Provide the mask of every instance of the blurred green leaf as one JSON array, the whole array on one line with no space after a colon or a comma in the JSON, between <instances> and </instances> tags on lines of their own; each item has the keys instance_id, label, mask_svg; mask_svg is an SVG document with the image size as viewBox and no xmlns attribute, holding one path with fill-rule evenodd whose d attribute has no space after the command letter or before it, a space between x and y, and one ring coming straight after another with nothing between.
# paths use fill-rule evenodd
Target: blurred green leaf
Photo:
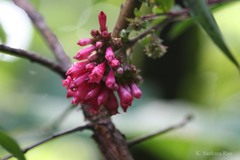
<instances>
[{"instance_id":1,"label":"blurred green leaf","mask_svg":"<svg viewBox=\"0 0 240 160\"><path fill-rule=\"evenodd\" d=\"M26 160L22 151L21 150L21 149L14 139L13 139L7 135L7 134L2 131L0 131L0 145L4 148L14 156L18 159L21 160Z\"/></svg>"},{"instance_id":2,"label":"blurred green leaf","mask_svg":"<svg viewBox=\"0 0 240 160\"><path fill-rule=\"evenodd\" d=\"M0 25L0 39L2 43L5 43L6 41L6 34L1 24Z\"/></svg>"},{"instance_id":3,"label":"blurred green leaf","mask_svg":"<svg viewBox=\"0 0 240 160\"><path fill-rule=\"evenodd\" d=\"M166 12L170 11L170 10L174 4L174 0L156 0L156 4L161 7L164 12Z\"/></svg>"},{"instance_id":4,"label":"blurred green leaf","mask_svg":"<svg viewBox=\"0 0 240 160\"><path fill-rule=\"evenodd\" d=\"M135 17L141 17L141 12L136 8L135 7L134 12Z\"/></svg>"},{"instance_id":5,"label":"blurred green leaf","mask_svg":"<svg viewBox=\"0 0 240 160\"><path fill-rule=\"evenodd\" d=\"M162 8L158 6L154 6L152 9L152 12L155 14L159 14L163 12Z\"/></svg>"},{"instance_id":6,"label":"blurred green leaf","mask_svg":"<svg viewBox=\"0 0 240 160\"><path fill-rule=\"evenodd\" d=\"M184 3L187 8L189 8L189 11L194 20L198 22L203 28L211 38L214 42L224 53L238 69L240 68L239 64L231 52L228 48L222 37L221 32L214 18L205 1L206 0L184 0Z\"/></svg>"}]
</instances>

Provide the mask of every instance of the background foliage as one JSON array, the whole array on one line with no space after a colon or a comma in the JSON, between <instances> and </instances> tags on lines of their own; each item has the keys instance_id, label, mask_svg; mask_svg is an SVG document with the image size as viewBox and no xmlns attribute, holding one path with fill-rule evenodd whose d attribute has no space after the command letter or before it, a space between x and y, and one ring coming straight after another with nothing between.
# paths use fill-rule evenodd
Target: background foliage
<instances>
[{"instance_id":1,"label":"background foliage","mask_svg":"<svg viewBox=\"0 0 240 160\"><path fill-rule=\"evenodd\" d=\"M143 55L140 50L135 55L135 62L142 70L142 74L145 80L141 87L143 91L143 98L135 102L127 114L123 113L113 117L116 126L129 138L161 129L179 121L185 114L190 112L195 115L195 120L184 128L166 135L155 138L131 149L136 159L143 159L186 160L199 159L206 160L239 159L239 138L240 134L239 115L240 84L238 71L213 43L202 29L198 26L193 24L189 25L175 23L166 27L161 37L169 48L165 56L157 60L152 60ZM32 144L54 132L69 129L85 123L81 112L77 109L72 110L63 122L56 129L50 125L68 106L69 100L65 99L65 91L61 84L61 78L38 65L21 59L17 59L10 62L0 61L0 127L16 139L22 147ZM118 0L91 1L73 0L33 0L31 1L45 18L46 22L56 34L69 56L73 56L80 48L75 44L80 37L89 37L89 28L97 28L97 15L102 9L108 16L108 27L111 31L116 20L122 1ZM34 149L26 154L26 158L36 160L84 159L99 159L98 149L90 137L90 133L72 134ZM240 61L240 50L239 46L240 38L240 27L236 17L239 13L240 2L235 2L221 7L214 11L214 15L229 47L236 58ZM27 49L43 54L48 57L53 58L40 36L33 30L32 40ZM213 153L224 152L231 154L225 156L203 155L204 151ZM8 154L4 149L0 147L0 158ZM181 32L177 29L181 27L185 28ZM196 154L199 150L201 155Z\"/></svg>"}]
</instances>

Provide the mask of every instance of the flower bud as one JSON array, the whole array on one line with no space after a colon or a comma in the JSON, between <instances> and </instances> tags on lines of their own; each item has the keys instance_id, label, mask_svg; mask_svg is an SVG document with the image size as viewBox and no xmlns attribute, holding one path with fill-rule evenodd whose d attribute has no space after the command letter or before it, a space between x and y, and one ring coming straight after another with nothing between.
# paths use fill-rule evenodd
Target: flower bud
<instances>
[{"instance_id":1,"label":"flower bud","mask_svg":"<svg viewBox=\"0 0 240 160\"><path fill-rule=\"evenodd\" d=\"M132 83L130 84L131 92L134 97L139 99L142 95L142 92L141 91L135 83Z\"/></svg>"},{"instance_id":2,"label":"flower bud","mask_svg":"<svg viewBox=\"0 0 240 160\"><path fill-rule=\"evenodd\" d=\"M106 22L107 18L104 12L102 11L101 11L98 16L99 23L100 27L100 31L103 32L103 31L107 31Z\"/></svg>"},{"instance_id":3,"label":"flower bud","mask_svg":"<svg viewBox=\"0 0 240 160\"><path fill-rule=\"evenodd\" d=\"M96 49L96 46L91 46L86 48L85 48L81 50L77 53L78 54L74 56L75 59L80 60L86 59L90 54L92 52Z\"/></svg>"},{"instance_id":4,"label":"flower bud","mask_svg":"<svg viewBox=\"0 0 240 160\"><path fill-rule=\"evenodd\" d=\"M105 57L110 64L112 60L115 59L114 53L112 49L112 47L108 47L106 50Z\"/></svg>"},{"instance_id":5,"label":"flower bud","mask_svg":"<svg viewBox=\"0 0 240 160\"><path fill-rule=\"evenodd\" d=\"M80 39L77 44L81 46L85 46L92 43L92 39L88 38L82 38L84 39Z\"/></svg>"}]
</instances>

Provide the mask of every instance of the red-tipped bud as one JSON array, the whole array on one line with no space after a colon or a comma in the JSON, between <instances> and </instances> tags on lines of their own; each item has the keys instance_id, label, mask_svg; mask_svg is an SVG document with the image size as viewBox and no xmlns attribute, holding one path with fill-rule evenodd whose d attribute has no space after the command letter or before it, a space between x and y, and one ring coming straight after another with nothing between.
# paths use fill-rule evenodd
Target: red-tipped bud
<instances>
[{"instance_id":1,"label":"red-tipped bud","mask_svg":"<svg viewBox=\"0 0 240 160\"><path fill-rule=\"evenodd\" d=\"M102 11L101 11L98 16L99 23L100 27L100 31L103 32L103 31L107 31L106 22L107 18L106 14Z\"/></svg>"}]
</instances>

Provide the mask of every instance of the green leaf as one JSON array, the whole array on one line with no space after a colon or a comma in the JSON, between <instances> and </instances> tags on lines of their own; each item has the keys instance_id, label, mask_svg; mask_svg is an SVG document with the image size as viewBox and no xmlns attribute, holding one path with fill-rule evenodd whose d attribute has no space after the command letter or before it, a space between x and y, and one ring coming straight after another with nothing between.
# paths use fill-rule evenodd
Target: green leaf
<instances>
[{"instance_id":1,"label":"green leaf","mask_svg":"<svg viewBox=\"0 0 240 160\"><path fill-rule=\"evenodd\" d=\"M0 41L3 43L7 42L6 41L6 34L1 24L0 25Z\"/></svg>"},{"instance_id":2,"label":"green leaf","mask_svg":"<svg viewBox=\"0 0 240 160\"><path fill-rule=\"evenodd\" d=\"M142 14L141 13L136 7L134 10L134 13L135 17L139 17L137 18L141 17Z\"/></svg>"},{"instance_id":3,"label":"green leaf","mask_svg":"<svg viewBox=\"0 0 240 160\"><path fill-rule=\"evenodd\" d=\"M10 153L14 156L19 160L26 160L23 153L20 148L18 144L17 144L15 140L14 140L5 133L4 132L0 130L0 145L4 148Z\"/></svg>"},{"instance_id":4,"label":"green leaf","mask_svg":"<svg viewBox=\"0 0 240 160\"><path fill-rule=\"evenodd\" d=\"M174 0L156 0L156 4L165 12L166 12L170 11L172 7L174 4Z\"/></svg>"},{"instance_id":5,"label":"green leaf","mask_svg":"<svg viewBox=\"0 0 240 160\"><path fill-rule=\"evenodd\" d=\"M214 18L205 1L206 0L183 0L186 7L189 8L189 11L194 20L198 22L203 28L211 38L214 42L224 53L239 70L240 67L238 62L235 58L231 52L228 48L226 44L223 39L221 32Z\"/></svg>"}]
</instances>

